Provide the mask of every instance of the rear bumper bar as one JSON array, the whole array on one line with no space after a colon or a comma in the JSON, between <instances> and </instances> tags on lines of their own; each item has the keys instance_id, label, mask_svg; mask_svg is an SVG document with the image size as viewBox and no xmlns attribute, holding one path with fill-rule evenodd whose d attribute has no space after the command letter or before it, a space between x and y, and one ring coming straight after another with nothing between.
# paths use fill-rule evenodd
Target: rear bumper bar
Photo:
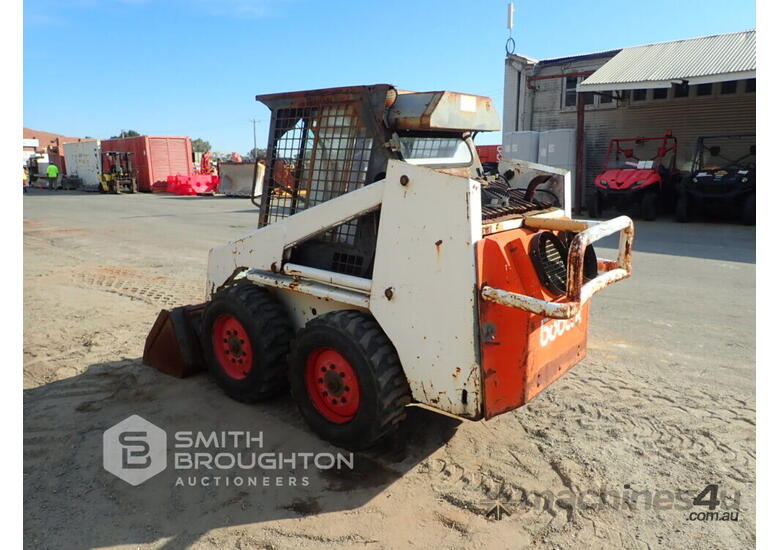
<instances>
[{"instance_id":1,"label":"rear bumper bar","mask_svg":"<svg viewBox=\"0 0 780 550\"><path fill-rule=\"evenodd\" d=\"M481 295L483 299L497 304L515 308L556 319L569 319L575 317L591 297L608 286L631 276L631 254L633 245L634 231L632 220L626 216L620 216L604 222L597 222L582 220L573 220L533 218L526 219L524 226L542 229L579 231L571 242L568 255L567 284L566 299L560 302L548 301L517 293L491 287L486 285L481 288ZM585 249L592 243L616 232L620 232L618 256L615 261L599 259L598 266L600 275L585 283L583 272Z\"/></svg>"}]
</instances>

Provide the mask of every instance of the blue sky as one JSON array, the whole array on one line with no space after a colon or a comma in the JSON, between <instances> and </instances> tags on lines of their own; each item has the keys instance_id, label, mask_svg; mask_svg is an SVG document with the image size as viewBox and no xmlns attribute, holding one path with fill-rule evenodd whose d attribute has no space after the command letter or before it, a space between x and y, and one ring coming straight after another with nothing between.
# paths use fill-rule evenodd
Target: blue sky
<instances>
[{"instance_id":1,"label":"blue sky","mask_svg":"<svg viewBox=\"0 0 780 550\"><path fill-rule=\"evenodd\" d=\"M383 82L414 90L447 89L489 96L502 103L504 46L507 37L505 0L328 1L292 0L24 0L24 126L71 136L108 137L125 128L152 135L185 135L207 139L215 151L247 153L252 147L252 118L258 119L258 146L265 147L269 111L253 99L255 94ZM634 10L627 1L525 1L516 1L515 30L516 52L536 58L549 58L663 41L755 28L755 3L747 0L654 0ZM499 132L481 136L482 143L500 143Z\"/></svg>"}]
</instances>

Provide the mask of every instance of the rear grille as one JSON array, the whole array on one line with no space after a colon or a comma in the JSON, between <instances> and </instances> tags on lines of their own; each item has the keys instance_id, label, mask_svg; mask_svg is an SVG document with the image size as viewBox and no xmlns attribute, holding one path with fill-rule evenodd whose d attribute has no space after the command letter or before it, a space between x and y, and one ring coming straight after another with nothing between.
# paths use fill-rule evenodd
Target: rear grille
<instances>
[{"instance_id":1,"label":"rear grille","mask_svg":"<svg viewBox=\"0 0 780 550\"><path fill-rule=\"evenodd\" d=\"M537 212L551 208L553 204L544 202L535 202L524 200L525 192L517 189L512 189L502 180L496 178L482 188L482 221L497 221L506 218L515 217L533 212Z\"/></svg>"},{"instance_id":2,"label":"rear grille","mask_svg":"<svg viewBox=\"0 0 780 550\"><path fill-rule=\"evenodd\" d=\"M501 219L525 214L532 211L538 211L541 209L537 204L529 204L504 207L482 207L482 217L483 221L495 221Z\"/></svg>"},{"instance_id":3,"label":"rear grille","mask_svg":"<svg viewBox=\"0 0 780 550\"><path fill-rule=\"evenodd\" d=\"M549 240L545 242L543 259L545 271L553 286L557 288L565 288L567 275L566 262L565 256L562 255L559 250L553 242Z\"/></svg>"},{"instance_id":4,"label":"rear grille","mask_svg":"<svg viewBox=\"0 0 780 550\"><path fill-rule=\"evenodd\" d=\"M553 232L545 231L534 236L531 242L531 259L543 286L554 295L559 296L566 292L567 274L567 251L561 240Z\"/></svg>"}]
</instances>

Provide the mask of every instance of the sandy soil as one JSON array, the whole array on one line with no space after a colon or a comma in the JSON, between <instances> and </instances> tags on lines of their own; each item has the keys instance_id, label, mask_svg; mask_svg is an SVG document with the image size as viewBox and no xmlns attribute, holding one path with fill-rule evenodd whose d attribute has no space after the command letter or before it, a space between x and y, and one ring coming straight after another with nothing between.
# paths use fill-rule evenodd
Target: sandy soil
<instances>
[{"instance_id":1,"label":"sandy soil","mask_svg":"<svg viewBox=\"0 0 780 550\"><path fill-rule=\"evenodd\" d=\"M140 358L146 334L159 309L201 300L208 247L253 227L255 215L244 202L226 200L176 201L151 196L115 197L42 192L25 198L24 477L25 544L30 548L407 548L749 548L755 544L755 499L754 300L755 265L748 259L697 247L709 232L726 231L734 247L751 243L743 228L657 225L636 258L636 277L622 289L609 290L594 304L589 355L585 361L524 409L484 422L463 422L413 407L398 439L382 449L356 456L353 471L307 471L307 487L176 487L172 468L135 488L102 469L102 431L135 413L167 430L263 430L266 447L273 452L336 451L309 433L288 396L255 406L236 403L225 397L205 374L179 381L142 366ZM734 502L723 497L739 493L737 521L693 521L688 517L707 508L691 505L691 499L709 483L718 484L723 507ZM685 232L699 258L664 250L664 227ZM485 516L498 500L510 514L498 520ZM667 505L678 490L691 493Z\"/></svg>"}]
</instances>

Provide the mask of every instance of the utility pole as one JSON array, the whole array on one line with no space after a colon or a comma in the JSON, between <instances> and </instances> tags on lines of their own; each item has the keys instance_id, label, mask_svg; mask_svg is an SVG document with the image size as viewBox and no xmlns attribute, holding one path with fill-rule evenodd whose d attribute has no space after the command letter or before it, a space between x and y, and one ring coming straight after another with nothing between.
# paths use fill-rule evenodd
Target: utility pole
<instances>
[{"instance_id":1,"label":"utility pole","mask_svg":"<svg viewBox=\"0 0 780 550\"><path fill-rule=\"evenodd\" d=\"M252 119L250 121L253 125L253 144L254 142L253 151L253 160L257 160L257 152L256 131L256 123L261 121L260 120Z\"/></svg>"}]
</instances>

